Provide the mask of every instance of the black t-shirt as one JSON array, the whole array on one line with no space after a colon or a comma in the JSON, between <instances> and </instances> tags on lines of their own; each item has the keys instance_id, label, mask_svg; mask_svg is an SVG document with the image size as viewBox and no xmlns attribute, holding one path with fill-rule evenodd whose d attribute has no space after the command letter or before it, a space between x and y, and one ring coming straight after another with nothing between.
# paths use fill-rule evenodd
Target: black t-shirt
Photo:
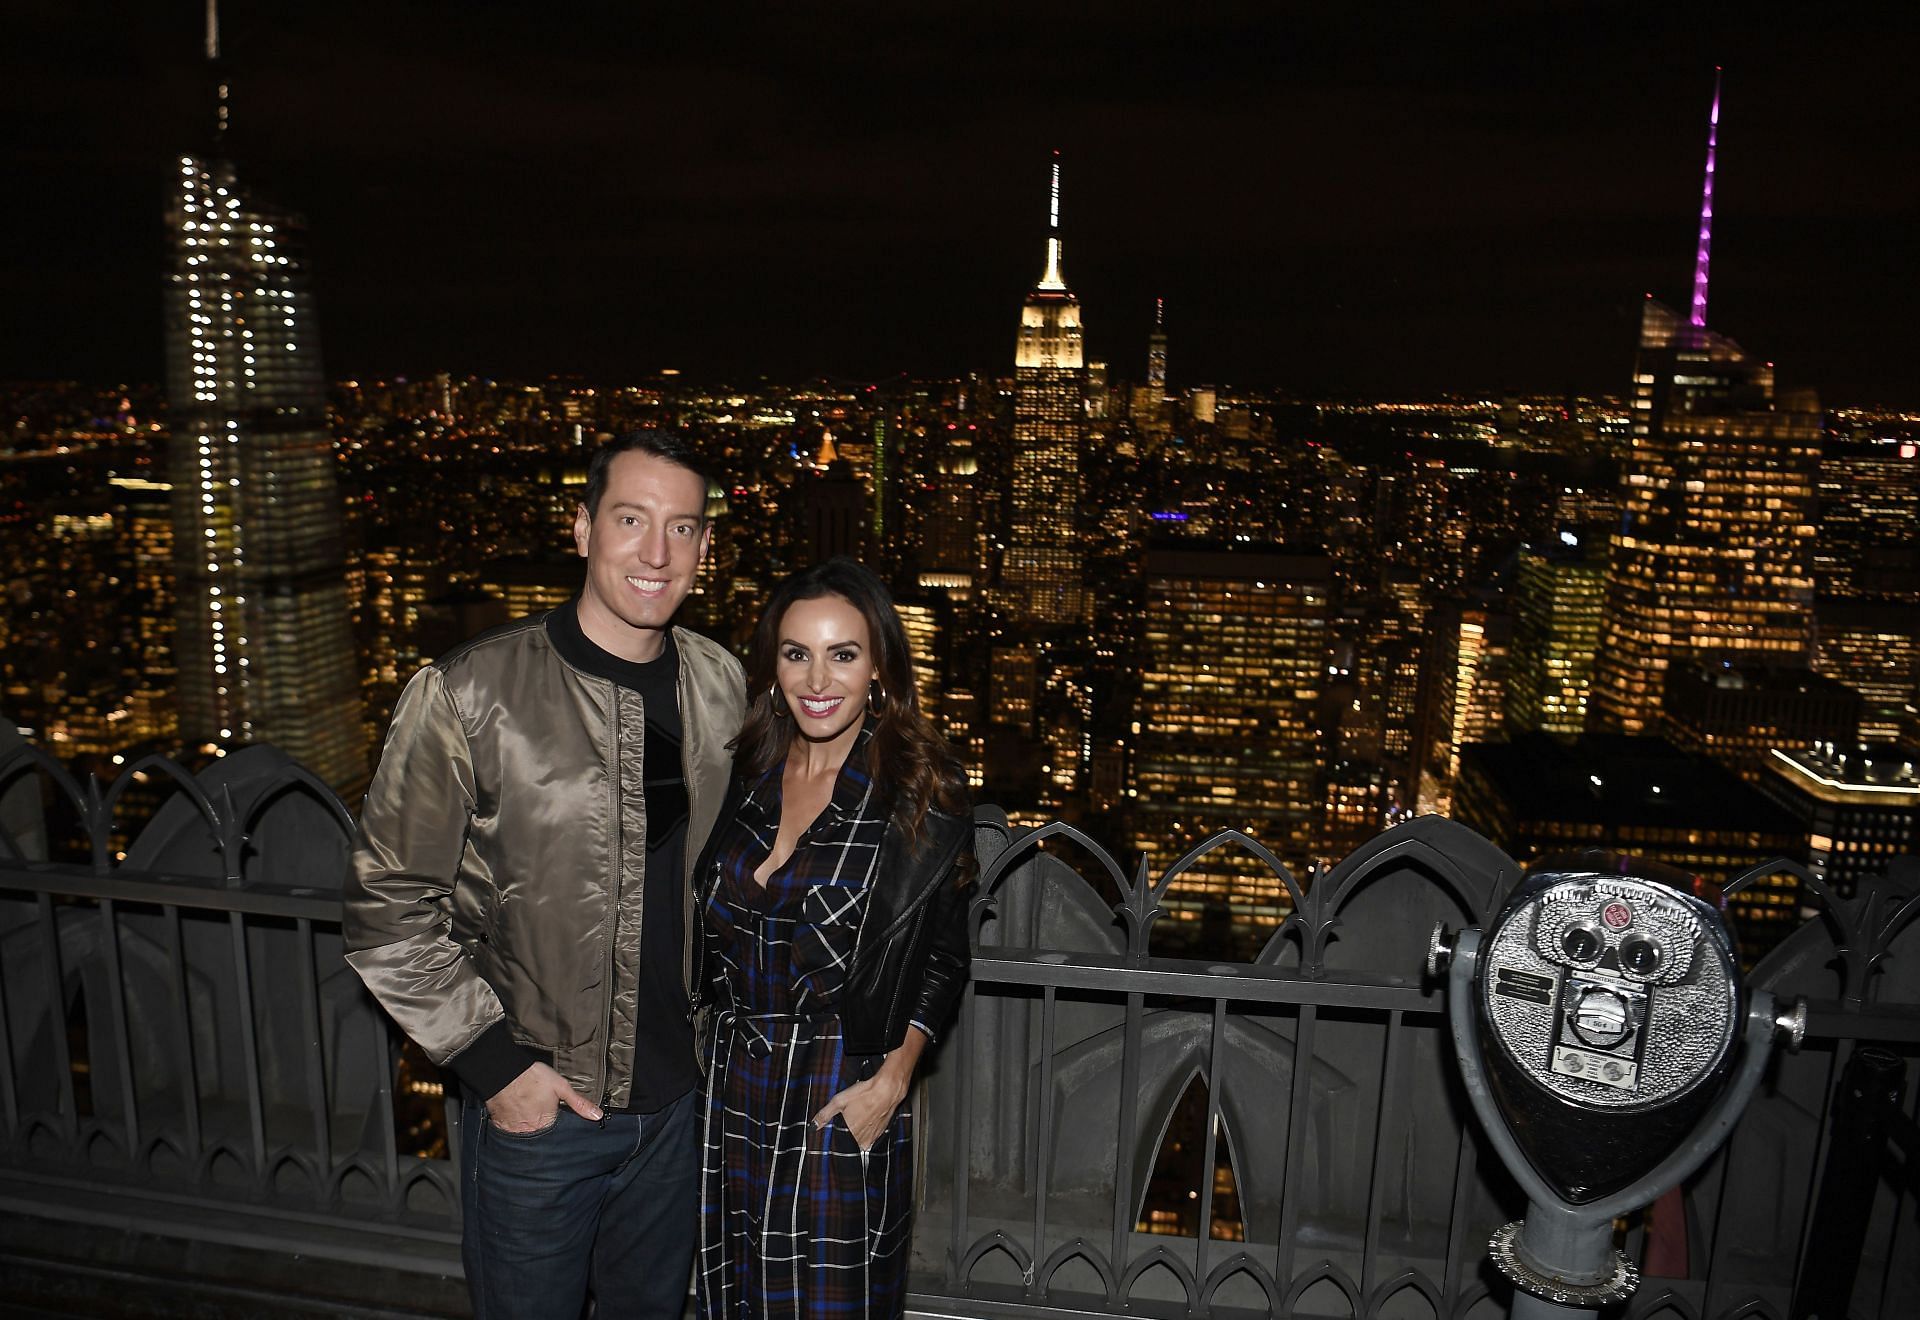
<instances>
[{"instance_id":1,"label":"black t-shirt","mask_svg":"<svg viewBox=\"0 0 1920 1320\"><path fill-rule=\"evenodd\" d=\"M644 712L643 772L647 833L640 958L632 1088L628 1106L613 1112L654 1113L684 1096L698 1081L689 1002L682 979L685 893L685 851L689 806L682 753L683 740L678 695L679 655L670 630L665 634L662 653L652 661L637 664L609 653L586 637L577 620L576 601L551 612L546 627L562 657L584 671L609 680L638 695Z\"/></svg>"}]
</instances>

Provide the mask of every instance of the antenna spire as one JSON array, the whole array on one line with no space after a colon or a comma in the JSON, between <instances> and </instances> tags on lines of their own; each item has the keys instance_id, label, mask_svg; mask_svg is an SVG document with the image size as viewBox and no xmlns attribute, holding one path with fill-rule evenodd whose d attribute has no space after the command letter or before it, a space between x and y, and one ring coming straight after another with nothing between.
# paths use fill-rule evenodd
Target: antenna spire
<instances>
[{"instance_id":1,"label":"antenna spire","mask_svg":"<svg viewBox=\"0 0 1920 1320\"><path fill-rule=\"evenodd\" d=\"M1709 132L1690 318L1693 327L1705 328L1708 293L1716 146L1721 93L1721 67L1716 65L1715 91L1710 114Z\"/></svg>"},{"instance_id":2,"label":"antenna spire","mask_svg":"<svg viewBox=\"0 0 1920 1320\"><path fill-rule=\"evenodd\" d=\"M215 151L221 151L229 127L230 109L230 89L227 69L222 58L221 48L218 0L205 0L205 58L214 101L214 115L209 148Z\"/></svg>"},{"instance_id":3,"label":"antenna spire","mask_svg":"<svg viewBox=\"0 0 1920 1320\"><path fill-rule=\"evenodd\" d=\"M1050 193L1049 231L1046 266L1038 285L1040 290L1063 291L1067 288L1061 270L1061 241L1059 227L1061 175L1060 152L1056 149L1053 153Z\"/></svg>"}]
</instances>

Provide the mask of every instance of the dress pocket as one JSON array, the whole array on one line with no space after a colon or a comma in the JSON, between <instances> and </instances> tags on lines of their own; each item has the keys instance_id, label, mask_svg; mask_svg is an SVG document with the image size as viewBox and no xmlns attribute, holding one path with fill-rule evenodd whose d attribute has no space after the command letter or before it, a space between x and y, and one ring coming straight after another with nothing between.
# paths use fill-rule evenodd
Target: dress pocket
<instances>
[{"instance_id":1,"label":"dress pocket","mask_svg":"<svg viewBox=\"0 0 1920 1320\"><path fill-rule=\"evenodd\" d=\"M864 886L825 884L807 886L792 933L792 963L796 984L804 984L813 995L830 995L838 990L853 952L866 905L867 891Z\"/></svg>"}]
</instances>

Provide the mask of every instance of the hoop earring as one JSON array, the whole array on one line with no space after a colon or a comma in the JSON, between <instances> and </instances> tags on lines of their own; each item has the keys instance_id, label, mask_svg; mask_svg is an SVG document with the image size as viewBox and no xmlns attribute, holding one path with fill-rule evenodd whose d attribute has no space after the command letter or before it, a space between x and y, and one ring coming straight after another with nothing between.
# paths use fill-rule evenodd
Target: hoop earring
<instances>
[{"instance_id":1,"label":"hoop earring","mask_svg":"<svg viewBox=\"0 0 1920 1320\"><path fill-rule=\"evenodd\" d=\"M769 687L768 695L772 709L773 719L784 719L789 717L789 712L786 708L786 704L780 699L778 684Z\"/></svg>"},{"instance_id":2,"label":"hoop earring","mask_svg":"<svg viewBox=\"0 0 1920 1320\"><path fill-rule=\"evenodd\" d=\"M876 679L871 682L867 699L868 710L876 716L883 714L890 702L885 687Z\"/></svg>"}]
</instances>

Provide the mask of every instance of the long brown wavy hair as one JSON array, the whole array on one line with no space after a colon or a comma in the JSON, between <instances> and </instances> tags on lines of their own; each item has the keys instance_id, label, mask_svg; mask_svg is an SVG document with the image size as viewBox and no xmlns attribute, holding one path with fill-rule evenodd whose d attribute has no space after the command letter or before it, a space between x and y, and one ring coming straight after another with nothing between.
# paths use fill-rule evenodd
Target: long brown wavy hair
<instances>
[{"instance_id":1,"label":"long brown wavy hair","mask_svg":"<svg viewBox=\"0 0 1920 1320\"><path fill-rule=\"evenodd\" d=\"M797 733L779 690L776 672L782 621L790 607L800 601L835 595L851 604L865 618L883 702L868 707L876 722L868 752L868 771L881 791L893 794L892 819L911 843L917 841L929 807L964 816L969 810L964 769L921 709L913 670L911 646L889 591L875 574L851 558L837 557L786 578L772 593L755 627L746 666L749 700L744 722L734 744L738 772L753 777L785 762Z\"/></svg>"}]
</instances>

